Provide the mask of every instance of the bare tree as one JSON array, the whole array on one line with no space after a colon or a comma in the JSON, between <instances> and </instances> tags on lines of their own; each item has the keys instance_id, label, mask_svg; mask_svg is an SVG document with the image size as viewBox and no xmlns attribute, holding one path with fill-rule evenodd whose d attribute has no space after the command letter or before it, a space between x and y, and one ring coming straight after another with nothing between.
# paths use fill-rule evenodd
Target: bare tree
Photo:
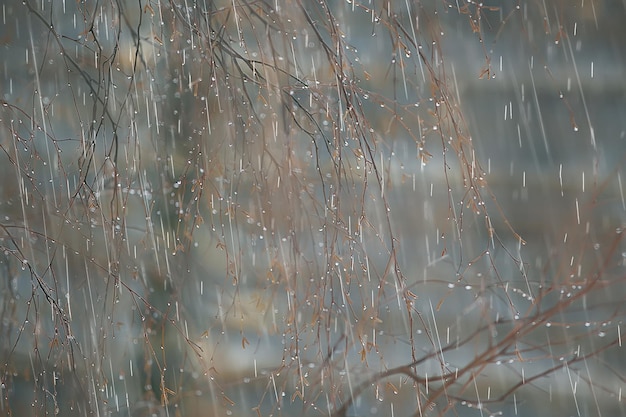
<instances>
[{"instance_id":1,"label":"bare tree","mask_svg":"<svg viewBox=\"0 0 626 417\"><path fill-rule=\"evenodd\" d=\"M622 95L623 58L616 51L625 7L599 1L573 6L563 2L476 3L472 1L308 1L26 2L3 5L3 55L0 141L3 176L0 225L1 266L0 415L328 415L538 415L613 415L622 411L622 341L624 270L622 164L624 124L599 106ZM596 58L590 51L595 47L608 55Z\"/></svg>"}]
</instances>

